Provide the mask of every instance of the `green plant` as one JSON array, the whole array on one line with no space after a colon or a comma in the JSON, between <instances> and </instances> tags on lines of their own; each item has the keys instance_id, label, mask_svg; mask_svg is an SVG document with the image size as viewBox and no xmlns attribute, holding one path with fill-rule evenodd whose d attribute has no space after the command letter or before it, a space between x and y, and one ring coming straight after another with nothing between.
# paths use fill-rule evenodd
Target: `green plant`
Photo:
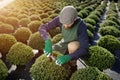
<instances>
[{"instance_id":1,"label":"green plant","mask_svg":"<svg viewBox=\"0 0 120 80\"><path fill-rule=\"evenodd\" d=\"M8 25L9 24L13 25L16 30L18 28L19 20L15 17L8 17L8 19L7 17L5 21Z\"/></svg>"},{"instance_id":2,"label":"green plant","mask_svg":"<svg viewBox=\"0 0 120 80\"><path fill-rule=\"evenodd\" d=\"M88 36L90 41L92 40L94 36L92 32L91 31L87 29Z\"/></svg>"},{"instance_id":3,"label":"green plant","mask_svg":"<svg viewBox=\"0 0 120 80\"><path fill-rule=\"evenodd\" d=\"M39 15L36 15L34 14L29 17L31 21L37 20L41 20L40 19Z\"/></svg>"},{"instance_id":4,"label":"green plant","mask_svg":"<svg viewBox=\"0 0 120 80\"><path fill-rule=\"evenodd\" d=\"M17 19L28 18L28 15L26 14L21 14L17 16L19 18Z\"/></svg>"},{"instance_id":5,"label":"green plant","mask_svg":"<svg viewBox=\"0 0 120 80\"><path fill-rule=\"evenodd\" d=\"M120 37L120 31L116 28L112 26L107 26L105 27L101 27L99 31L102 36L109 35L115 36L116 37Z\"/></svg>"},{"instance_id":6,"label":"green plant","mask_svg":"<svg viewBox=\"0 0 120 80\"><path fill-rule=\"evenodd\" d=\"M3 33L10 34L14 32L14 27L12 25L8 24L7 24L0 22L0 33Z\"/></svg>"},{"instance_id":7,"label":"green plant","mask_svg":"<svg viewBox=\"0 0 120 80\"><path fill-rule=\"evenodd\" d=\"M80 12L83 16L83 18L85 18L89 15L89 11L87 10L81 10Z\"/></svg>"},{"instance_id":8,"label":"green plant","mask_svg":"<svg viewBox=\"0 0 120 80\"><path fill-rule=\"evenodd\" d=\"M94 26L88 23L86 23L87 29L91 31L93 33L95 29Z\"/></svg>"},{"instance_id":9,"label":"green plant","mask_svg":"<svg viewBox=\"0 0 120 80\"><path fill-rule=\"evenodd\" d=\"M99 46L91 46L89 49L89 57L85 60L86 64L93 67L97 67L99 70L103 70L109 68L111 68L115 61L114 55L106 49Z\"/></svg>"},{"instance_id":10,"label":"green plant","mask_svg":"<svg viewBox=\"0 0 120 80\"><path fill-rule=\"evenodd\" d=\"M100 18L96 15L91 14L91 15L88 16L88 18L90 18L96 21L96 23L100 21Z\"/></svg>"},{"instance_id":11,"label":"green plant","mask_svg":"<svg viewBox=\"0 0 120 80\"><path fill-rule=\"evenodd\" d=\"M30 19L26 18L22 18L19 22L19 26L20 25L23 27L28 27L26 26L30 23Z\"/></svg>"},{"instance_id":12,"label":"green plant","mask_svg":"<svg viewBox=\"0 0 120 80\"><path fill-rule=\"evenodd\" d=\"M44 48L44 41L39 33L40 32L36 32L30 36L28 41L28 45L34 49L41 50Z\"/></svg>"},{"instance_id":13,"label":"green plant","mask_svg":"<svg viewBox=\"0 0 120 80\"><path fill-rule=\"evenodd\" d=\"M106 17L107 20L111 20L115 22L119 25L120 23L118 19L114 17Z\"/></svg>"},{"instance_id":14,"label":"green plant","mask_svg":"<svg viewBox=\"0 0 120 80\"><path fill-rule=\"evenodd\" d=\"M52 19L56 17L57 16L59 15L56 13L52 14L48 17Z\"/></svg>"},{"instance_id":15,"label":"green plant","mask_svg":"<svg viewBox=\"0 0 120 80\"><path fill-rule=\"evenodd\" d=\"M8 71L7 73L8 70L6 66L2 60L0 60L0 80L5 80L8 75Z\"/></svg>"},{"instance_id":16,"label":"green plant","mask_svg":"<svg viewBox=\"0 0 120 80\"><path fill-rule=\"evenodd\" d=\"M56 35L55 35L51 40L53 44L57 43L58 42L62 39L62 34L60 33Z\"/></svg>"},{"instance_id":17,"label":"green plant","mask_svg":"<svg viewBox=\"0 0 120 80\"><path fill-rule=\"evenodd\" d=\"M111 20L105 20L104 22L100 24L100 27L113 26L117 28L118 28L118 24L115 22Z\"/></svg>"},{"instance_id":18,"label":"green plant","mask_svg":"<svg viewBox=\"0 0 120 80\"><path fill-rule=\"evenodd\" d=\"M9 34L0 34L0 53L1 51L2 55L6 55L8 52L11 46L17 42L17 41L14 36L13 36Z\"/></svg>"},{"instance_id":19,"label":"green plant","mask_svg":"<svg viewBox=\"0 0 120 80\"><path fill-rule=\"evenodd\" d=\"M44 24L50 22L51 20L51 18L45 18L43 19L42 20L43 25Z\"/></svg>"},{"instance_id":20,"label":"green plant","mask_svg":"<svg viewBox=\"0 0 120 80\"><path fill-rule=\"evenodd\" d=\"M27 41L32 33L29 29L30 28L22 27L20 28L18 28L13 34L17 40L17 41L22 42L26 44L27 42Z\"/></svg>"},{"instance_id":21,"label":"green plant","mask_svg":"<svg viewBox=\"0 0 120 80\"><path fill-rule=\"evenodd\" d=\"M77 70L75 73L73 73L70 79L71 80L112 80L109 76L104 73L100 71L95 67L89 67L81 69Z\"/></svg>"},{"instance_id":22,"label":"green plant","mask_svg":"<svg viewBox=\"0 0 120 80\"><path fill-rule=\"evenodd\" d=\"M93 19L89 18L85 18L84 20L85 22L90 24L94 26L96 25L96 21Z\"/></svg>"},{"instance_id":23,"label":"green plant","mask_svg":"<svg viewBox=\"0 0 120 80\"><path fill-rule=\"evenodd\" d=\"M98 42L98 45L105 48L113 53L115 50L119 50L120 48L120 42L116 37L109 35L105 35L107 36L103 36Z\"/></svg>"},{"instance_id":24,"label":"green plant","mask_svg":"<svg viewBox=\"0 0 120 80\"><path fill-rule=\"evenodd\" d=\"M9 51L7 55L6 56L6 60L11 63L17 65L26 65L34 56L34 52L33 54L32 48L20 42L18 42L12 46Z\"/></svg>"},{"instance_id":25,"label":"green plant","mask_svg":"<svg viewBox=\"0 0 120 80\"><path fill-rule=\"evenodd\" d=\"M39 57L37 59L30 69L30 74L31 72L30 76L31 74L32 79L39 80L67 80L71 74L70 66L67 64L65 64L61 66L56 65L55 62L56 61L51 60L51 58L45 56L47 55L44 54ZM52 54L56 59L63 54L60 53L58 52L53 52L53 54Z\"/></svg>"},{"instance_id":26,"label":"green plant","mask_svg":"<svg viewBox=\"0 0 120 80\"><path fill-rule=\"evenodd\" d=\"M50 36L53 37L58 34L60 33L60 28L58 27L49 31Z\"/></svg>"},{"instance_id":27,"label":"green plant","mask_svg":"<svg viewBox=\"0 0 120 80\"><path fill-rule=\"evenodd\" d=\"M33 33L37 32L39 27L41 26L39 25L42 25L41 21L34 20L36 21L31 21L28 25L28 27L32 32Z\"/></svg>"},{"instance_id":28,"label":"green plant","mask_svg":"<svg viewBox=\"0 0 120 80\"><path fill-rule=\"evenodd\" d=\"M49 16L47 13L43 13L39 15L41 16L40 17L41 19L46 18Z\"/></svg>"}]
</instances>

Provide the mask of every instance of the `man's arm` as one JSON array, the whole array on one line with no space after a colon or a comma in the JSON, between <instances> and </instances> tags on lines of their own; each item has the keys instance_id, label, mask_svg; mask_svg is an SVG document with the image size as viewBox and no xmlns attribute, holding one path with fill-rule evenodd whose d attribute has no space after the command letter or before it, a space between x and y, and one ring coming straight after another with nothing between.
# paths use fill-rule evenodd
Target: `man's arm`
<instances>
[{"instance_id":1,"label":"man's arm","mask_svg":"<svg viewBox=\"0 0 120 80\"><path fill-rule=\"evenodd\" d=\"M49 34L48 36L48 31L57 27L60 27L62 25L59 20L59 16L56 17L51 21L50 22L43 25L39 27L39 32L41 36L44 40L49 39L50 39Z\"/></svg>"},{"instance_id":2,"label":"man's arm","mask_svg":"<svg viewBox=\"0 0 120 80\"><path fill-rule=\"evenodd\" d=\"M79 24L80 27L78 29L78 40L80 43L80 47L77 51L72 54L68 54L70 55L72 60L74 59L78 59L78 58L82 57L88 53L89 44L89 40L87 32L87 28L84 22L84 20L80 26Z\"/></svg>"}]
</instances>

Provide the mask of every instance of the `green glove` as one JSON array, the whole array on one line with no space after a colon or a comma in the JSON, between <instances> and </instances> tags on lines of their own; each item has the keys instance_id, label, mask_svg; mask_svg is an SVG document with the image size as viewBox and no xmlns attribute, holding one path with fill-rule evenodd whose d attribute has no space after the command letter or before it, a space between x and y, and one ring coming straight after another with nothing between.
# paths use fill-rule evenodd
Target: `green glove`
<instances>
[{"instance_id":1,"label":"green glove","mask_svg":"<svg viewBox=\"0 0 120 80\"><path fill-rule=\"evenodd\" d=\"M51 54L52 50L52 43L50 39L46 39L48 40L45 40L45 44L44 53L48 56Z\"/></svg>"},{"instance_id":2,"label":"green glove","mask_svg":"<svg viewBox=\"0 0 120 80\"><path fill-rule=\"evenodd\" d=\"M70 55L65 55L58 57L58 58L56 62L58 65L62 65L70 61L71 59Z\"/></svg>"}]
</instances>

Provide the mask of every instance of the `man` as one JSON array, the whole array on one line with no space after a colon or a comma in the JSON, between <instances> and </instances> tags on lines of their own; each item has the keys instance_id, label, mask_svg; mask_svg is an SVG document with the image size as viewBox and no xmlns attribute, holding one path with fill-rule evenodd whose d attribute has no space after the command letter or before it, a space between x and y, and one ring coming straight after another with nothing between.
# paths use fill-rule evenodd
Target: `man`
<instances>
[{"instance_id":1,"label":"man","mask_svg":"<svg viewBox=\"0 0 120 80\"><path fill-rule=\"evenodd\" d=\"M44 40L45 40L45 46L44 51L47 56L51 54L52 52L52 50L60 51L60 52L65 55L59 57L56 61L58 65L59 64L62 65L72 60L78 60L76 59L81 58L87 54L88 50L88 43L89 45L88 39L87 28L83 20L78 17L77 14L77 10L72 6L68 6L64 7L60 13L60 15L56 17L51 21L48 23L41 26L40 25L39 32ZM53 49L52 47L52 43L48 34L48 31L57 27L59 26L60 27L62 35L63 35L63 39L57 43L58 44L53 45ZM67 51L68 49L68 53L66 53Z\"/></svg>"}]
</instances>

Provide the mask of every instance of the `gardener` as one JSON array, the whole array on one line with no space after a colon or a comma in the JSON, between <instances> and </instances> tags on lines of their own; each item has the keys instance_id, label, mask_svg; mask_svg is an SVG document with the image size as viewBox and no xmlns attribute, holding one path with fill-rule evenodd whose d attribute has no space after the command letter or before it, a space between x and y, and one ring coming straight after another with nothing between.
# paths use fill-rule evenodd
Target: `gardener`
<instances>
[{"instance_id":1,"label":"gardener","mask_svg":"<svg viewBox=\"0 0 120 80\"><path fill-rule=\"evenodd\" d=\"M50 22L39 27L39 32L42 37L45 41L45 46L44 51L46 55L50 55L52 52L52 50L55 50L60 52L64 54L65 55L61 56L56 60L57 64L63 65L64 64L72 60L78 60L76 59L81 58L87 54L88 50L88 43L89 45L88 39L87 28L83 20L78 17L77 14L77 10L72 6L67 6L65 7L64 7L60 13L60 15L56 17L51 21ZM48 35L48 31L57 27L60 27L63 38L63 39L56 44L55 43L52 47L52 44L50 36Z\"/></svg>"}]
</instances>

